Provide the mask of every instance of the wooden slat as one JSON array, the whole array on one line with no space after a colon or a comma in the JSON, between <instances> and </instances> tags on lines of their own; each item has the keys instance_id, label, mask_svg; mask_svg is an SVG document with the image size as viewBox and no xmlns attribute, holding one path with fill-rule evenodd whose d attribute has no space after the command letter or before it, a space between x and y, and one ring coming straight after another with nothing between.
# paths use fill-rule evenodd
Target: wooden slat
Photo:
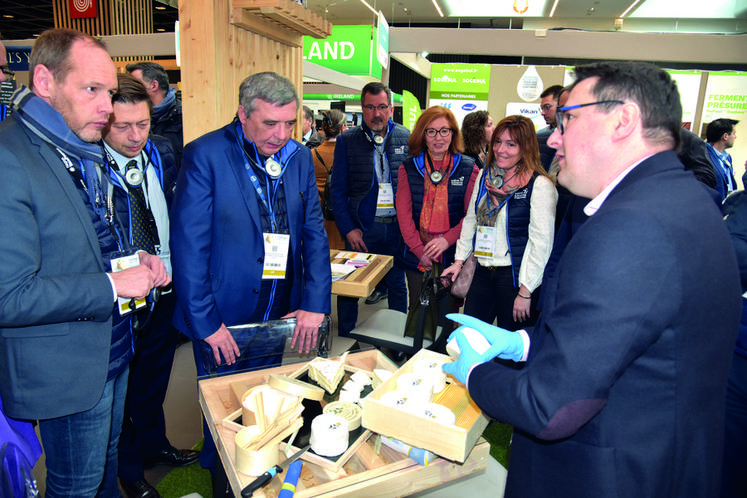
<instances>
[{"instance_id":1,"label":"wooden slat","mask_svg":"<svg viewBox=\"0 0 747 498\"><path fill-rule=\"evenodd\" d=\"M257 34L263 35L268 38L281 43L294 47L302 46L303 40L302 36L296 32L285 27L281 24L268 21L258 16L252 14L243 9L232 9L230 19L231 24L242 28Z\"/></svg>"}]
</instances>

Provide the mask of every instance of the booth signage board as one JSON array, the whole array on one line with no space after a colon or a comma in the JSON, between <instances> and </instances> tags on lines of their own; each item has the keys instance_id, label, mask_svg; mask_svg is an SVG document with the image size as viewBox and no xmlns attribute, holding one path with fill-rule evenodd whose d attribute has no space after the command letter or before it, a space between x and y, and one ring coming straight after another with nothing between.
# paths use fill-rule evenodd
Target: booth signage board
<instances>
[{"instance_id":1,"label":"booth signage board","mask_svg":"<svg viewBox=\"0 0 747 498\"><path fill-rule=\"evenodd\" d=\"M11 70L18 72L21 71L29 71L29 63L32 47L30 46L6 46L6 52L7 62Z\"/></svg>"},{"instance_id":2,"label":"booth signage board","mask_svg":"<svg viewBox=\"0 0 747 498\"><path fill-rule=\"evenodd\" d=\"M693 131L692 127L697 109L699 91L702 78L702 71L673 70L666 70L676 83L680 94L682 109L682 126L687 129Z\"/></svg>"},{"instance_id":3,"label":"booth signage board","mask_svg":"<svg viewBox=\"0 0 747 498\"><path fill-rule=\"evenodd\" d=\"M382 12L379 11L377 31L377 60L384 68L388 68L389 52L389 26Z\"/></svg>"},{"instance_id":4,"label":"booth signage board","mask_svg":"<svg viewBox=\"0 0 747 498\"><path fill-rule=\"evenodd\" d=\"M324 39L319 39L309 36L303 36L303 58L320 66L349 75L358 76L372 76L381 79L382 67L376 56L376 45L373 38L373 28L369 26L341 26L335 25L331 35Z\"/></svg>"},{"instance_id":5,"label":"booth signage board","mask_svg":"<svg viewBox=\"0 0 747 498\"><path fill-rule=\"evenodd\" d=\"M419 117L422 113L418 99L410 92L405 90L403 93L403 101L402 108L403 126L412 132Z\"/></svg>"},{"instance_id":6,"label":"booth signage board","mask_svg":"<svg viewBox=\"0 0 747 498\"><path fill-rule=\"evenodd\" d=\"M466 64L454 63L452 64L432 64L431 71L430 105L439 105L449 108L454 114L459 124L468 113L478 110L487 110L491 67L487 64Z\"/></svg>"}]
</instances>

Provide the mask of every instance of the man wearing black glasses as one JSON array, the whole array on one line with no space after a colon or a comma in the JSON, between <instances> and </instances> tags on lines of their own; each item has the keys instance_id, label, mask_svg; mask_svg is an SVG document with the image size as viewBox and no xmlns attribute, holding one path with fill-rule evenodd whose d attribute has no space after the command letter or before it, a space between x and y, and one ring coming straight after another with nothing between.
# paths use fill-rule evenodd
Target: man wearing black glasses
<instances>
[{"instance_id":1,"label":"man wearing black glasses","mask_svg":"<svg viewBox=\"0 0 747 498\"><path fill-rule=\"evenodd\" d=\"M347 250L379 254L395 255L399 248L401 236L396 216L395 205L399 167L409 154L408 142L409 130L391 121L392 111L391 90L380 82L372 82L362 88L361 101L364 124L344 132L338 137L335 149L331 187L332 205L336 222L341 234L345 237ZM403 312L407 312L407 293L403 269L395 265L385 277L368 302L375 302L388 295L388 308ZM338 332L340 336L347 336L357 323L357 298L338 297Z\"/></svg>"},{"instance_id":2,"label":"man wearing black glasses","mask_svg":"<svg viewBox=\"0 0 747 498\"><path fill-rule=\"evenodd\" d=\"M589 218L570 241L546 290L543 312L533 331L509 332L460 314L455 319L480 331L492 346L483 354L475 353L461 330L455 333L461 352L459 360L443 367L467 385L472 399L491 417L515 425L506 496L551 496L600 497L625 496L690 497L718 496L720 486L726 383L740 317L740 291L736 258L718 208L674 153L679 144L682 111L677 86L665 71L644 63L612 62L578 66L567 104L558 110L558 127L547 142L557 149L560 167L558 181L576 195L590 199L584 209ZM495 357L524 363L521 370L491 361Z\"/></svg>"}]
</instances>

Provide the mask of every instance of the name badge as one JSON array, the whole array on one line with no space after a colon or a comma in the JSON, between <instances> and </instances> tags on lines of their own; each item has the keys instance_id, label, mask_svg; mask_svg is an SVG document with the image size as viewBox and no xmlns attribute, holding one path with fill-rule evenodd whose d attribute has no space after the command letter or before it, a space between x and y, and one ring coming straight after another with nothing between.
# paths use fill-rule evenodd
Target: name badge
<instances>
[{"instance_id":1,"label":"name badge","mask_svg":"<svg viewBox=\"0 0 747 498\"><path fill-rule=\"evenodd\" d=\"M497 236L497 231L495 227L485 226L478 226L476 231L475 248L474 254L478 257L489 258L493 258L495 252Z\"/></svg>"},{"instance_id":2,"label":"name badge","mask_svg":"<svg viewBox=\"0 0 747 498\"><path fill-rule=\"evenodd\" d=\"M283 279L286 275L286 267L289 250L290 234L263 233L265 255L262 276L263 279Z\"/></svg>"},{"instance_id":3,"label":"name badge","mask_svg":"<svg viewBox=\"0 0 747 498\"><path fill-rule=\"evenodd\" d=\"M377 200L377 209L384 208L394 208L394 199L393 188L391 183L380 183L379 188Z\"/></svg>"},{"instance_id":4,"label":"name badge","mask_svg":"<svg viewBox=\"0 0 747 498\"><path fill-rule=\"evenodd\" d=\"M146 306L146 298L134 299L118 297L117 302L118 309L121 317ZM111 259L111 264L112 272L118 272L129 268L138 266L140 263L140 259L138 254L135 254L127 256Z\"/></svg>"}]
</instances>

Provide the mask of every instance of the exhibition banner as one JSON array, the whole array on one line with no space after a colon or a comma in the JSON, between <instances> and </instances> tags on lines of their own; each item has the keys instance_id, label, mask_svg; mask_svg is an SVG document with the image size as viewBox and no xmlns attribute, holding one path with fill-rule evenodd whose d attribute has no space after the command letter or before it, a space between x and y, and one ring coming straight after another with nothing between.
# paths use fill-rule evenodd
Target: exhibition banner
<instances>
[{"instance_id":1,"label":"exhibition banner","mask_svg":"<svg viewBox=\"0 0 747 498\"><path fill-rule=\"evenodd\" d=\"M430 105L439 105L449 108L454 114L459 124L467 114L476 110L487 110L491 67L487 64L467 64L454 63L450 64L432 64L431 71Z\"/></svg>"},{"instance_id":2,"label":"exhibition banner","mask_svg":"<svg viewBox=\"0 0 747 498\"><path fill-rule=\"evenodd\" d=\"M402 112L403 126L407 128L412 132L418 119L422 112L418 99L411 92L404 90L403 95Z\"/></svg>"},{"instance_id":3,"label":"exhibition banner","mask_svg":"<svg viewBox=\"0 0 747 498\"><path fill-rule=\"evenodd\" d=\"M680 97L682 108L682 126L687 129L693 131L692 128L696 112L702 76L702 72L693 70L686 71L682 70L667 70L677 85Z\"/></svg>"},{"instance_id":4,"label":"exhibition banner","mask_svg":"<svg viewBox=\"0 0 747 498\"><path fill-rule=\"evenodd\" d=\"M361 76L372 76L381 79L382 71L382 66L376 55L376 45L372 26L340 26L334 25L332 34L324 39L319 39L309 36L303 36L303 59L319 65L348 75Z\"/></svg>"}]
</instances>

